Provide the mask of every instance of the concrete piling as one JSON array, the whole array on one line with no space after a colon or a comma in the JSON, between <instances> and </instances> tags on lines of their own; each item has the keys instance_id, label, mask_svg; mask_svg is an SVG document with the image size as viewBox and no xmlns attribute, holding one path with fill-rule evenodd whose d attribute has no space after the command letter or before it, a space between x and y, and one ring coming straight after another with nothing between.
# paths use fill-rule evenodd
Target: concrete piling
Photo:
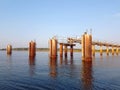
<instances>
[{"instance_id":1,"label":"concrete piling","mask_svg":"<svg viewBox=\"0 0 120 90\"><path fill-rule=\"evenodd\" d=\"M54 39L50 39L49 44L49 53L50 57L57 57L57 39L53 38Z\"/></svg>"},{"instance_id":2,"label":"concrete piling","mask_svg":"<svg viewBox=\"0 0 120 90\"><path fill-rule=\"evenodd\" d=\"M59 49L60 53L60 57L63 57L63 43L60 43L60 51Z\"/></svg>"},{"instance_id":3,"label":"concrete piling","mask_svg":"<svg viewBox=\"0 0 120 90\"><path fill-rule=\"evenodd\" d=\"M35 57L36 53L36 43L33 41L32 40L29 44L29 57Z\"/></svg>"},{"instance_id":4,"label":"concrete piling","mask_svg":"<svg viewBox=\"0 0 120 90\"><path fill-rule=\"evenodd\" d=\"M64 45L64 50L65 54L64 52L65 57L67 57L67 53L68 49L67 50L67 45Z\"/></svg>"},{"instance_id":5,"label":"concrete piling","mask_svg":"<svg viewBox=\"0 0 120 90\"><path fill-rule=\"evenodd\" d=\"M12 54L12 46L11 45L7 45L7 49L5 50L7 50L7 54L10 55Z\"/></svg>"},{"instance_id":6,"label":"concrete piling","mask_svg":"<svg viewBox=\"0 0 120 90\"><path fill-rule=\"evenodd\" d=\"M86 31L82 37L82 60L87 61L91 61L92 59L92 36L88 34L87 35Z\"/></svg>"},{"instance_id":7,"label":"concrete piling","mask_svg":"<svg viewBox=\"0 0 120 90\"><path fill-rule=\"evenodd\" d=\"M116 55L120 54L119 53L119 48L117 46L116 51Z\"/></svg>"},{"instance_id":8,"label":"concrete piling","mask_svg":"<svg viewBox=\"0 0 120 90\"><path fill-rule=\"evenodd\" d=\"M85 35L82 35L81 42L82 52L81 50L82 54L82 60L86 59L85 58Z\"/></svg>"},{"instance_id":9,"label":"concrete piling","mask_svg":"<svg viewBox=\"0 0 120 90\"><path fill-rule=\"evenodd\" d=\"M102 46L100 46L100 56L104 55L103 54Z\"/></svg>"},{"instance_id":10,"label":"concrete piling","mask_svg":"<svg viewBox=\"0 0 120 90\"><path fill-rule=\"evenodd\" d=\"M92 55L95 56L95 45L92 45Z\"/></svg>"},{"instance_id":11,"label":"concrete piling","mask_svg":"<svg viewBox=\"0 0 120 90\"><path fill-rule=\"evenodd\" d=\"M114 47L112 47L112 55L114 55Z\"/></svg>"},{"instance_id":12,"label":"concrete piling","mask_svg":"<svg viewBox=\"0 0 120 90\"><path fill-rule=\"evenodd\" d=\"M70 55L72 58L73 54L73 45L70 45Z\"/></svg>"},{"instance_id":13,"label":"concrete piling","mask_svg":"<svg viewBox=\"0 0 120 90\"><path fill-rule=\"evenodd\" d=\"M107 45L106 50L107 57L109 54L109 47Z\"/></svg>"}]
</instances>

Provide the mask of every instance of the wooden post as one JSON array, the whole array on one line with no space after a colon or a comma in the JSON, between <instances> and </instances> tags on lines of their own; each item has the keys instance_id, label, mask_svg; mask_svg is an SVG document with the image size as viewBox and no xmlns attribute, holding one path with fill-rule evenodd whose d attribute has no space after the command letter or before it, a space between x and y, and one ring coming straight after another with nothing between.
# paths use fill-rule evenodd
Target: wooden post
<instances>
[{"instance_id":1,"label":"wooden post","mask_svg":"<svg viewBox=\"0 0 120 90\"><path fill-rule=\"evenodd\" d=\"M29 44L29 56L31 57L35 57L36 53L36 43L33 41L32 40Z\"/></svg>"},{"instance_id":2,"label":"wooden post","mask_svg":"<svg viewBox=\"0 0 120 90\"><path fill-rule=\"evenodd\" d=\"M12 54L12 46L11 45L7 45L7 54L10 55Z\"/></svg>"}]
</instances>

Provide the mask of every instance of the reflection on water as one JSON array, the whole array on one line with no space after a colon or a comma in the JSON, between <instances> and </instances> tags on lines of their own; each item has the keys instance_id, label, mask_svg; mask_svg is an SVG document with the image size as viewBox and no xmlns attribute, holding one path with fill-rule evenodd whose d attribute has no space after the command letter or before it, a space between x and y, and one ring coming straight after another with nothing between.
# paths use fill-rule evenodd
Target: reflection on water
<instances>
[{"instance_id":1,"label":"reflection on water","mask_svg":"<svg viewBox=\"0 0 120 90\"><path fill-rule=\"evenodd\" d=\"M60 65L64 64L63 63L63 57L60 57Z\"/></svg>"},{"instance_id":2,"label":"reflection on water","mask_svg":"<svg viewBox=\"0 0 120 90\"><path fill-rule=\"evenodd\" d=\"M50 59L49 63L50 67L50 76L54 78L57 76L57 58L56 57L54 58L55 57L51 58Z\"/></svg>"},{"instance_id":3,"label":"reflection on water","mask_svg":"<svg viewBox=\"0 0 120 90\"><path fill-rule=\"evenodd\" d=\"M82 72L81 70L82 74L82 80L83 86L83 90L92 90L92 86L93 78L92 73L93 75L92 66L92 62L91 61L87 62L83 61L82 64Z\"/></svg>"},{"instance_id":4,"label":"reflection on water","mask_svg":"<svg viewBox=\"0 0 120 90\"><path fill-rule=\"evenodd\" d=\"M71 56L70 59L67 57L60 57L60 65L64 64L67 65L68 65L69 61L70 62L71 66L74 62L73 58L75 57Z\"/></svg>"},{"instance_id":5,"label":"reflection on water","mask_svg":"<svg viewBox=\"0 0 120 90\"><path fill-rule=\"evenodd\" d=\"M68 58L66 56L64 60L65 64L66 66L68 63Z\"/></svg>"},{"instance_id":6,"label":"reflection on water","mask_svg":"<svg viewBox=\"0 0 120 90\"><path fill-rule=\"evenodd\" d=\"M70 64L73 65L74 64L73 57L72 55L70 59Z\"/></svg>"},{"instance_id":7,"label":"reflection on water","mask_svg":"<svg viewBox=\"0 0 120 90\"><path fill-rule=\"evenodd\" d=\"M32 77L35 73L35 57L29 57L29 72Z\"/></svg>"},{"instance_id":8,"label":"reflection on water","mask_svg":"<svg viewBox=\"0 0 120 90\"><path fill-rule=\"evenodd\" d=\"M12 56L8 54L7 55L7 61L9 62L10 61L11 63L12 59Z\"/></svg>"}]
</instances>

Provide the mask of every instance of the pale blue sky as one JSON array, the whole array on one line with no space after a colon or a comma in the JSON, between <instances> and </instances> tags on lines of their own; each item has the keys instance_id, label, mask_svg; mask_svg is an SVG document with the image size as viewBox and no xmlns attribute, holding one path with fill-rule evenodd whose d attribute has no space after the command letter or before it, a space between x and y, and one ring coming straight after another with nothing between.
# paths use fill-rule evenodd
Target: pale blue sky
<instances>
[{"instance_id":1,"label":"pale blue sky","mask_svg":"<svg viewBox=\"0 0 120 90\"><path fill-rule=\"evenodd\" d=\"M71 36L73 37L77 36L81 36L86 30L92 28L93 39L97 39L109 41L112 41L120 43L120 0L0 0L0 48L4 48L9 43L13 45L13 47L26 47L28 46L28 42L35 39L37 44L37 47L48 47L48 39L55 35L65 37Z\"/></svg>"}]
</instances>

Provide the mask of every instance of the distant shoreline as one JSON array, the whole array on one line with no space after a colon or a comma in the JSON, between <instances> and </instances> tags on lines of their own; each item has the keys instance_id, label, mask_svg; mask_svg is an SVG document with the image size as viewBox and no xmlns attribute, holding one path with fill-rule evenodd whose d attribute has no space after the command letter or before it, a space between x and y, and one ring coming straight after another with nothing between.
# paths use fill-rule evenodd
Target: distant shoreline
<instances>
[{"instance_id":1,"label":"distant shoreline","mask_svg":"<svg viewBox=\"0 0 120 90\"><path fill-rule=\"evenodd\" d=\"M28 51L28 48L12 48L13 51ZM48 52L49 50L49 48L36 48L36 51L44 51ZM81 52L81 49L73 49L74 52ZM0 49L0 51L6 51L6 48L2 48L4 49ZM70 50L71 49L68 49L68 53ZM59 49L58 50L59 52Z\"/></svg>"},{"instance_id":2,"label":"distant shoreline","mask_svg":"<svg viewBox=\"0 0 120 90\"><path fill-rule=\"evenodd\" d=\"M36 51L43 52L49 52L49 48L36 48ZM28 48L12 48L13 51L28 51ZM73 52L81 52L81 49L73 49ZM6 51L6 48L2 48L4 49L0 49L0 51ZM95 52L100 52L100 50L95 50ZM106 52L106 49L103 49L103 52ZM70 52L70 49L68 49L68 52ZM111 49L108 51L111 52ZM59 52L59 49L58 50Z\"/></svg>"}]
</instances>

